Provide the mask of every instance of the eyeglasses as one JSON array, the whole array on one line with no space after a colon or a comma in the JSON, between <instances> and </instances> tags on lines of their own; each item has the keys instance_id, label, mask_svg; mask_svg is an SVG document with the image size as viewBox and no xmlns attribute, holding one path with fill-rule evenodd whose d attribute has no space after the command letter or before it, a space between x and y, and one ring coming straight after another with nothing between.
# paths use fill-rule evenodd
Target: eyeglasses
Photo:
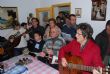
<instances>
[{"instance_id":1,"label":"eyeglasses","mask_svg":"<svg viewBox=\"0 0 110 74\"><path fill-rule=\"evenodd\" d=\"M81 35L83 34L77 33L75 34L80 35Z\"/></svg>"}]
</instances>

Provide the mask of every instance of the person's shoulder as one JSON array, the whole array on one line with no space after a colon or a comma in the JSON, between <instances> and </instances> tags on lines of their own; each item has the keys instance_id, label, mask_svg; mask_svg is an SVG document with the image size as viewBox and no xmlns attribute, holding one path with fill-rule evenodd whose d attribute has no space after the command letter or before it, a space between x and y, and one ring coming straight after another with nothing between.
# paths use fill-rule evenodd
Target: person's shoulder
<instances>
[{"instance_id":1,"label":"person's shoulder","mask_svg":"<svg viewBox=\"0 0 110 74\"><path fill-rule=\"evenodd\" d=\"M44 41L46 42L52 41L52 38L49 38Z\"/></svg>"},{"instance_id":2,"label":"person's shoulder","mask_svg":"<svg viewBox=\"0 0 110 74\"><path fill-rule=\"evenodd\" d=\"M76 39L74 39L67 45L75 45L79 44Z\"/></svg>"},{"instance_id":3,"label":"person's shoulder","mask_svg":"<svg viewBox=\"0 0 110 74\"><path fill-rule=\"evenodd\" d=\"M57 25L55 27L60 29Z\"/></svg>"},{"instance_id":4,"label":"person's shoulder","mask_svg":"<svg viewBox=\"0 0 110 74\"><path fill-rule=\"evenodd\" d=\"M57 16L56 19L60 18L60 16Z\"/></svg>"},{"instance_id":5,"label":"person's shoulder","mask_svg":"<svg viewBox=\"0 0 110 74\"><path fill-rule=\"evenodd\" d=\"M91 39L90 38L89 43L90 47L94 49L92 50L95 50L100 49L98 45Z\"/></svg>"},{"instance_id":6,"label":"person's shoulder","mask_svg":"<svg viewBox=\"0 0 110 74\"><path fill-rule=\"evenodd\" d=\"M50 30L50 26L48 26L45 30L45 32Z\"/></svg>"},{"instance_id":7,"label":"person's shoulder","mask_svg":"<svg viewBox=\"0 0 110 74\"><path fill-rule=\"evenodd\" d=\"M64 24L62 28L64 30L68 29L68 28L67 24Z\"/></svg>"},{"instance_id":8,"label":"person's shoulder","mask_svg":"<svg viewBox=\"0 0 110 74\"><path fill-rule=\"evenodd\" d=\"M105 30L104 30L95 36L97 37L95 38L102 38L107 36L107 34Z\"/></svg>"},{"instance_id":9,"label":"person's shoulder","mask_svg":"<svg viewBox=\"0 0 110 74\"><path fill-rule=\"evenodd\" d=\"M74 43L78 43L76 39L74 39L70 42Z\"/></svg>"},{"instance_id":10,"label":"person's shoulder","mask_svg":"<svg viewBox=\"0 0 110 74\"><path fill-rule=\"evenodd\" d=\"M44 44L46 42L43 40L42 39L40 43Z\"/></svg>"},{"instance_id":11,"label":"person's shoulder","mask_svg":"<svg viewBox=\"0 0 110 74\"><path fill-rule=\"evenodd\" d=\"M68 27L67 24L64 24L63 27Z\"/></svg>"},{"instance_id":12,"label":"person's shoulder","mask_svg":"<svg viewBox=\"0 0 110 74\"><path fill-rule=\"evenodd\" d=\"M63 37L59 36L57 40L65 42L65 41Z\"/></svg>"},{"instance_id":13,"label":"person's shoulder","mask_svg":"<svg viewBox=\"0 0 110 74\"><path fill-rule=\"evenodd\" d=\"M59 36L58 39L62 39L63 41L63 37Z\"/></svg>"},{"instance_id":14,"label":"person's shoulder","mask_svg":"<svg viewBox=\"0 0 110 74\"><path fill-rule=\"evenodd\" d=\"M39 28L43 28L44 30L44 27L42 26L37 27Z\"/></svg>"}]
</instances>

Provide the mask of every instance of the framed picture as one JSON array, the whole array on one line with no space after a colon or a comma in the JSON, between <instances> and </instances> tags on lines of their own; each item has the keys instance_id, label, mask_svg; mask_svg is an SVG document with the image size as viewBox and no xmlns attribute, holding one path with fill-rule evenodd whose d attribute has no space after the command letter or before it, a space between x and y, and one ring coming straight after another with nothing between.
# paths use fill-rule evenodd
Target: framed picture
<instances>
[{"instance_id":1,"label":"framed picture","mask_svg":"<svg viewBox=\"0 0 110 74\"><path fill-rule=\"evenodd\" d=\"M50 7L46 8L37 8L36 11L36 15L40 22L40 25L45 27L47 25L48 21L48 19L52 17L52 8Z\"/></svg>"},{"instance_id":2,"label":"framed picture","mask_svg":"<svg viewBox=\"0 0 110 74\"><path fill-rule=\"evenodd\" d=\"M71 11L71 3L70 2L68 3L63 3L52 5L53 11L53 17L56 18L57 17L59 12L62 12L63 14L63 16L69 16L69 15Z\"/></svg>"},{"instance_id":3,"label":"framed picture","mask_svg":"<svg viewBox=\"0 0 110 74\"><path fill-rule=\"evenodd\" d=\"M18 21L18 11L17 7L0 7L0 29L3 29L12 28L14 24L13 25L14 21Z\"/></svg>"},{"instance_id":4,"label":"framed picture","mask_svg":"<svg viewBox=\"0 0 110 74\"><path fill-rule=\"evenodd\" d=\"M105 0L98 0L96 1L92 0L92 5L91 16L91 20L101 21L105 21L106 17L106 13L107 5L107 1Z\"/></svg>"},{"instance_id":5,"label":"framed picture","mask_svg":"<svg viewBox=\"0 0 110 74\"><path fill-rule=\"evenodd\" d=\"M75 13L76 17L81 18L81 8L75 8Z\"/></svg>"}]
</instances>

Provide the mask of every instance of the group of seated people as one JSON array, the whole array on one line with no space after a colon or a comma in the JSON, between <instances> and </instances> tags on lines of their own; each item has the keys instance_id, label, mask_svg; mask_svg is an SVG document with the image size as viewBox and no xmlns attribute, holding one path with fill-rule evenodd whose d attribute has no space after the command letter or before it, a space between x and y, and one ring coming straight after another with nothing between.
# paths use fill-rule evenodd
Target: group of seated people
<instances>
[{"instance_id":1,"label":"group of seated people","mask_svg":"<svg viewBox=\"0 0 110 74\"><path fill-rule=\"evenodd\" d=\"M25 48L28 48L31 54L32 53L38 53L38 54L37 58L41 61L51 66L56 69L58 69L58 64L61 63L65 68L68 64L68 61L66 57L65 59L65 55L68 53L70 53L75 56L81 57L83 61L83 64L89 66L99 67L100 70L106 66L106 65L110 65L110 60L108 60L110 57L110 20L106 23L106 27L104 31L96 36L96 40L92 38L93 30L89 23L81 23L77 25L76 22L76 16L73 14L63 17L61 13L59 13L59 15L56 19L52 18L49 19L48 24L46 27L42 27L40 24L39 20L36 18L32 18L30 23L29 24L25 23L22 23L21 25L17 22L16 22L12 32L9 34L15 36L15 38L11 38L9 39L10 44L17 41L13 40L21 36L19 44L15 46L12 46L13 48L8 49L11 46L7 46L5 48L6 48L5 51L8 50L7 52L9 52L11 51L11 55L10 52L9 55L11 57L20 55ZM54 63L52 63L52 59L54 55L55 56L58 57L58 61ZM100 72L93 70L93 74L101 74L102 71ZM85 72L84 70L83 74L90 74L90 72ZM59 22L58 20L59 18ZM13 43L12 45L14 45ZM69 37L66 37L67 36Z\"/></svg>"}]
</instances>

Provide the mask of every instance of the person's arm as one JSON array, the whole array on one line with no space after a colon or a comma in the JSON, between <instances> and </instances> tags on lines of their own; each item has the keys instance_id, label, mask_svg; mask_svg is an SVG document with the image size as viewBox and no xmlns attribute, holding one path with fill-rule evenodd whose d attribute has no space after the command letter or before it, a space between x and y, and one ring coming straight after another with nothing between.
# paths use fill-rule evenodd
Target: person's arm
<instances>
[{"instance_id":1,"label":"person's arm","mask_svg":"<svg viewBox=\"0 0 110 74\"><path fill-rule=\"evenodd\" d=\"M45 57L46 53L45 55L46 49L45 51L46 47L46 42L43 47L42 53L41 51L39 54L39 56L44 57Z\"/></svg>"},{"instance_id":2,"label":"person's arm","mask_svg":"<svg viewBox=\"0 0 110 74\"><path fill-rule=\"evenodd\" d=\"M59 54L58 58L59 56L59 60L60 62L61 58L64 58L65 54L66 53L71 51L74 44L74 41L71 42L65 46L64 46L59 50Z\"/></svg>"},{"instance_id":3,"label":"person's arm","mask_svg":"<svg viewBox=\"0 0 110 74\"><path fill-rule=\"evenodd\" d=\"M74 41L71 42L67 45L61 48L59 52L59 58L58 56L59 64L62 63L60 64L64 67L68 66L66 65L68 64L66 59L65 56L66 53L71 52L74 45Z\"/></svg>"},{"instance_id":4,"label":"person's arm","mask_svg":"<svg viewBox=\"0 0 110 74\"><path fill-rule=\"evenodd\" d=\"M48 41L46 41L43 47L42 52L40 52L40 56L43 57L45 57L47 53L47 49L46 51L48 45Z\"/></svg>"},{"instance_id":5,"label":"person's arm","mask_svg":"<svg viewBox=\"0 0 110 74\"><path fill-rule=\"evenodd\" d=\"M29 34L26 34L25 38L27 41L31 38L29 38Z\"/></svg>"},{"instance_id":6,"label":"person's arm","mask_svg":"<svg viewBox=\"0 0 110 74\"><path fill-rule=\"evenodd\" d=\"M91 73L96 74L102 74L102 68L104 68L105 67L102 61L100 50L101 49L97 46L94 46L93 49L95 51L93 51L95 55L93 55L93 62L94 66L99 68L99 70L93 69L93 72Z\"/></svg>"},{"instance_id":7,"label":"person's arm","mask_svg":"<svg viewBox=\"0 0 110 74\"><path fill-rule=\"evenodd\" d=\"M49 31L50 31L49 27L47 27L44 34L44 40L47 40L49 37Z\"/></svg>"},{"instance_id":8,"label":"person's arm","mask_svg":"<svg viewBox=\"0 0 110 74\"><path fill-rule=\"evenodd\" d=\"M68 48L69 47L65 46L60 49L58 57L59 61L61 61L62 57L63 59L66 51L67 53Z\"/></svg>"},{"instance_id":9,"label":"person's arm","mask_svg":"<svg viewBox=\"0 0 110 74\"><path fill-rule=\"evenodd\" d=\"M46 41L43 47L42 51L45 52L46 52L47 41Z\"/></svg>"},{"instance_id":10,"label":"person's arm","mask_svg":"<svg viewBox=\"0 0 110 74\"><path fill-rule=\"evenodd\" d=\"M102 61L100 50L101 49L97 46L94 46L93 48L94 52L93 50L94 54L93 57L93 64L95 67L99 67L104 68L105 67Z\"/></svg>"},{"instance_id":11,"label":"person's arm","mask_svg":"<svg viewBox=\"0 0 110 74\"><path fill-rule=\"evenodd\" d=\"M27 32L25 31L27 30L21 27L19 31L20 31L20 35L21 33L24 38L25 40L27 35L25 32Z\"/></svg>"}]
</instances>

